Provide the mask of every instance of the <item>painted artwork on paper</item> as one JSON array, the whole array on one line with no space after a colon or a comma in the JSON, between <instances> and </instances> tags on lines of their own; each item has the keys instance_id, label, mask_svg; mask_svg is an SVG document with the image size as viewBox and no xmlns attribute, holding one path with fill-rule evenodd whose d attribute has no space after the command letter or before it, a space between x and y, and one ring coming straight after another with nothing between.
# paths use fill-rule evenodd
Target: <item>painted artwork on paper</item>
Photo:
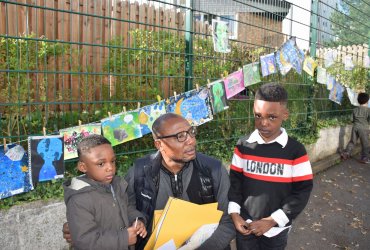
<instances>
[{"instance_id":1,"label":"painted artwork on paper","mask_svg":"<svg viewBox=\"0 0 370 250\"><path fill-rule=\"evenodd\" d=\"M354 68L354 64L352 60L352 56L350 55L346 55L345 58L345 64L344 62L345 66L345 70L352 70Z\"/></svg>"},{"instance_id":2,"label":"painted artwork on paper","mask_svg":"<svg viewBox=\"0 0 370 250\"><path fill-rule=\"evenodd\" d=\"M316 69L317 65L316 61L309 56L307 56L304 61L303 65L303 69L305 72L313 77L314 75L315 67Z\"/></svg>"},{"instance_id":3,"label":"painted artwork on paper","mask_svg":"<svg viewBox=\"0 0 370 250\"><path fill-rule=\"evenodd\" d=\"M244 82L244 78L243 71L241 70L237 70L239 71L234 72L226 77L224 80L226 95L227 99L229 99L239 93L245 89Z\"/></svg>"},{"instance_id":4,"label":"painted artwork on paper","mask_svg":"<svg viewBox=\"0 0 370 250\"><path fill-rule=\"evenodd\" d=\"M321 84L327 84L327 74L326 69L319 66L317 68L317 82Z\"/></svg>"},{"instance_id":5,"label":"painted artwork on paper","mask_svg":"<svg viewBox=\"0 0 370 250\"><path fill-rule=\"evenodd\" d=\"M169 98L166 101L166 109L167 113L171 113L170 112L178 114L187 119L189 123L193 126L198 126L212 120L213 118L211 107L211 102L208 88L200 88L199 90L195 89Z\"/></svg>"},{"instance_id":6,"label":"painted artwork on paper","mask_svg":"<svg viewBox=\"0 0 370 250\"><path fill-rule=\"evenodd\" d=\"M244 82L245 87L250 86L257 83L261 82L260 74L259 69L259 62L255 62L255 63L248 64L243 66Z\"/></svg>"},{"instance_id":7,"label":"painted artwork on paper","mask_svg":"<svg viewBox=\"0 0 370 250\"><path fill-rule=\"evenodd\" d=\"M343 96L344 88L340 83L336 82L334 82L333 87L330 91L329 95L329 99L334 102L341 105L342 100Z\"/></svg>"},{"instance_id":8,"label":"painted artwork on paper","mask_svg":"<svg viewBox=\"0 0 370 250\"><path fill-rule=\"evenodd\" d=\"M304 53L297 47L296 43L296 39L293 37L288 40L280 47L276 53L275 58L276 56L276 63L278 66L281 74L283 75L287 74L290 70L292 68L294 68L300 75L301 73L304 60Z\"/></svg>"},{"instance_id":9,"label":"painted artwork on paper","mask_svg":"<svg viewBox=\"0 0 370 250\"><path fill-rule=\"evenodd\" d=\"M332 90L336 81L335 77L332 76L328 74L327 77L327 88L328 90Z\"/></svg>"},{"instance_id":10,"label":"painted artwork on paper","mask_svg":"<svg viewBox=\"0 0 370 250\"><path fill-rule=\"evenodd\" d=\"M3 146L0 149L0 200L14 195L26 192L33 190L33 186L32 182L31 171L28 165L28 154L21 145L13 144L7 144L5 149Z\"/></svg>"},{"instance_id":11,"label":"painted artwork on paper","mask_svg":"<svg viewBox=\"0 0 370 250\"><path fill-rule=\"evenodd\" d=\"M212 19L212 34L214 47L214 51L224 53L229 53L231 50L229 43L229 29L228 24L227 22L214 19Z\"/></svg>"},{"instance_id":12,"label":"painted artwork on paper","mask_svg":"<svg viewBox=\"0 0 370 250\"><path fill-rule=\"evenodd\" d=\"M77 152L77 145L82 139L83 138L91 134L96 134L101 135L101 124L99 123L92 123L90 124L86 124L74 127L67 128L65 129L60 129L59 134L63 136L64 144L64 160L72 159L78 157Z\"/></svg>"},{"instance_id":13,"label":"painted artwork on paper","mask_svg":"<svg viewBox=\"0 0 370 250\"><path fill-rule=\"evenodd\" d=\"M354 106L360 106L360 104L359 104L357 99L358 97L358 93L355 91L347 87L346 90L347 90L347 94L351 104Z\"/></svg>"},{"instance_id":14,"label":"painted artwork on paper","mask_svg":"<svg viewBox=\"0 0 370 250\"><path fill-rule=\"evenodd\" d=\"M122 143L142 137L141 127L139 120L139 111L130 111L128 112L116 114L110 117L101 120L103 134L105 138L106 138L111 142L112 146L115 146Z\"/></svg>"},{"instance_id":15,"label":"painted artwork on paper","mask_svg":"<svg viewBox=\"0 0 370 250\"><path fill-rule=\"evenodd\" d=\"M63 137L59 135L53 136L33 136L28 138L29 146L29 165L31 168L32 175L32 179L33 183L47 181L64 177L64 155Z\"/></svg>"},{"instance_id":16,"label":"painted artwork on paper","mask_svg":"<svg viewBox=\"0 0 370 250\"><path fill-rule=\"evenodd\" d=\"M277 70L275 62L275 57L274 53L269 53L271 54L264 55L260 57L261 66L262 76L264 77L277 72Z\"/></svg>"},{"instance_id":17,"label":"painted artwork on paper","mask_svg":"<svg viewBox=\"0 0 370 250\"><path fill-rule=\"evenodd\" d=\"M367 55L365 55L364 59L364 63L363 64L364 68L369 68L370 62L370 57Z\"/></svg>"},{"instance_id":18,"label":"painted artwork on paper","mask_svg":"<svg viewBox=\"0 0 370 250\"><path fill-rule=\"evenodd\" d=\"M144 107L139 109L138 113L139 113L138 119L140 124L142 136L148 134L152 132L152 126L155 120L161 115L166 113L165 105L165 101L163 100L161 101Z\"/></svg>"},{"instance_id":19,"label":"painted artwork on paper","mask_svg":"<svg viewBox=\"0 0 370 250\"><path fill-rule=\"evenodd\" d=\"M325 52L324 57L324 64L326 68L327 68L334 64L335 60L337 56L337 52L335 50L329 49L329 50Z\"/></svg>"},{"instance_id":20,"label":"painted artwork on paper","mask_svg":"<svg viewBox=\"0 0 370 250\"><path fill-rule=\"evenodd\" d=\"M215 114L223 111L229 108L228 104L227 106L227 101L225 87L223 80L219 80L208 84L208 85L210 92L210 94L212 105L213 114Z\"/></svg>"}]
</instances>

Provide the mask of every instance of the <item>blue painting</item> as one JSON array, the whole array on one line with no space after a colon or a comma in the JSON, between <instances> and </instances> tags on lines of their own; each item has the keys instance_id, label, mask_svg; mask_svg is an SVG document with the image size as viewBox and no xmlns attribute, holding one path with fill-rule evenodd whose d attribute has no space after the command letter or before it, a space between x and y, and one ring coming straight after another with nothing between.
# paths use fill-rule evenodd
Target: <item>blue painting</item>
<instances>
[{"instance_id":1,"label":"blue painting","mask_svg":"<svg viewBox=\"0 0 370 250\"><path fill-rule=\"evenodd\" d=\"M198 90L192 90L181 94L176 96L171 97L166 100L167 103L166 110L169 113L174 113L178 114L182 116L189 121L190 124L194 126L198 126L213 119L213 115L212 114L210 97L208 88L202 88Z\"/></svg>"},{"instance_id":2,"label":"blue painting","mask_svg":"<svg viewBox=\"0 0 370 250\"><path fill-rule=\"evenodd\" d=\"M163 99L162 101L151 105L146 106L140 109L139 108L139 112L138 119L140 124L141 130L142 135L148 134L152 132L152 126L155 120L161 115L166 113L165 105L165 101Z\"/></svg>"},{"instance_id":3,"label":"blue painting","mask_svg":"<svg viewBox=\"0 0 370 250\"><path fill-rule=\"evenodd\" d=\"M329 99L334 102L338 104L341 104L343 96L344 88L339 82L334 82L333 87L330 91L329 95Z\"/></svg>"},{"instance_id":4,"label":"blue painting","mask_svg":"<svg viewBox=\"0 0 370 250\"><path fill-rule=\"evenodd\" d=\"M275 61L275 58L274 53L269 53L271 54L265 55L260 57L261 66L262 76L264 77L277 72Z\"/></svg>"},{"instance_id":5,"label":"blue painting","mask_svg":"<svg viewBox=\"0 0 370 250\"><path fill-rule=\"evenodd\" d=\"M29 137L29 166L31 167L33 183L47 181L64 177L64 153L63 136L59 135L54 136L41 136Z\"/></svg>"},{"instance_id":6,"label":"blue painting","mask_svg":"<svg viewBox=\"0 0 370 250\"><path fill-rule=\"evenodd\" d=\"M33 189L31 178L31 172L28 166L28 157L27 153L22 146L14 144L8 144L4 150L4 146L0 148L0 199L1 199L25 192L28 192Z\"/></svg>"},{"instance_id":7,"label":"blue painting","mask_svg":"<svg viewBox=\"0 0 370 250\"><path fill-rule=\"evenodd\" d=\"M281 74L284 75L292 68L294 68L300 75L301 73L304 60L304 54L302 50L301 50L297 47L295 38L290 38L289 40L284 43L276 53L276 63L278 66Z\"/></svg>"}]
</instances>

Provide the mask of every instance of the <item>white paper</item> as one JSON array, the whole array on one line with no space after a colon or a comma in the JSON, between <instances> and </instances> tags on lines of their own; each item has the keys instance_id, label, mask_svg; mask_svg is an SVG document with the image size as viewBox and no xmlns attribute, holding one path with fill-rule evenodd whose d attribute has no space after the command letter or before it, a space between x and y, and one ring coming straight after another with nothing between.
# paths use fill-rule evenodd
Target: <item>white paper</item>
<instances>
[{"instance_id":1,"label":"white paper","mask_svg":"<svg viewBox=\"0 0 370 250\"><path fill-rule=\"evenodd\" d=\"M273 227L265 233L264 232L264 236L268 237L269 238L273 237L277 235L283 231L284 230L291 227L292 226L288 226L286 227ZM249 219L246 220L247 223L251 223L253 221Z\"/></svg>"},{"instance_id":2,"label":"white paper","mask_svg":"<svg viewBox=\"0 0 370 250\"><path fill-rule=\"evenodd\" d=\"M176 250L176 246L174 240L172 239L170 240L158 248L156 249L159 250Z\"/></svg>"}]
</instances>

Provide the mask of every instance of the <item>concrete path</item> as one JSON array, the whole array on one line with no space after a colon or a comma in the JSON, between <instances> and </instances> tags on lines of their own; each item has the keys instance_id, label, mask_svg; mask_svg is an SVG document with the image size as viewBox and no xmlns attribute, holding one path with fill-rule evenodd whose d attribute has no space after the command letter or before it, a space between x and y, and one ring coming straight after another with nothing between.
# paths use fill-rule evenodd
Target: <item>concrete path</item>
<instances>
[{"instance_id":1,"label":"concrete path","mask_svg":"<svg viewBox=\"0 0 370 250\"><path fill-rule=\"evenodd\" d=\"M349 159L314 175L314 188L309 203L293 224L293 227L289 235L287 250L310 249L320 250L339 249L343 249L348 250L353 249L366 250L370 249L370 182L370 164L365 165L360 163L355 159Z\"/></svg>"}]
</instances>

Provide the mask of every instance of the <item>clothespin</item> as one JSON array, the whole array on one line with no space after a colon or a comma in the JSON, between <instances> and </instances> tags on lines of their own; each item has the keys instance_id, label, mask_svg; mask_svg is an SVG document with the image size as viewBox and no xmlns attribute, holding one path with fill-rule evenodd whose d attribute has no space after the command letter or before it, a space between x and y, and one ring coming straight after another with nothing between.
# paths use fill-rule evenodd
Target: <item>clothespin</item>
<instances>
[{"instance_id":1,"label":"clothespin","mask_svg":"<svg viewBox=\"0 0 370 250\"><path fill-rule=\"evenodd\" d=\"M80 120L78 120L79 127L80 126L82 125L82 121Z\"/></svg>"},{"instance_id":2,"label":"clothespin","mask_svg":"<svg viewBox=\"0 0 370 250\"><path fill-rule=\"evenodd\" d=\"M210 79L207 79L207 86L209 87L211 83Z\"/></svg>"},{"instance_id":3,"label":"clothespin","mask_svg":"<svg viewBox=\"0 0 370 250\"><path fill-rule=\"evenodd\" d=\"M8 149L7 148L6 140L7 139L3 138L4 150L5 153Z\"/></svg>"},{"instance_id":4,"label":"clothespin","mask_svg":"<svg viewBox=\"0 0 370 250\"><path fill-rule=\"evenodd\" d=\"M140 109L141 105L141 103L139 101L137 104L137 109Z\"/></svg>"},{"instance_id":5,"label":"clothespin","mask_svg":"<svg viewBox=\"0 0 370 250\"><path fill-rule=\"evenodd\" d=\"M159 95L157 95L157 100L160 104L161 100L161 96Z\"/></svg>"},{"instance_id":6,"label":"clothespin","mask_svg":"<svg viewBox=\"0 0 370 250\"><path fill-rule=\"evenodd\" d=\"M112 121L112 117L111 112L108 112L109 119Z\"/></svg>"},{"instance_id":7,"label":"clothespin","mask_svg":"<svg viewBox=\"0 0 370 250\"><path fill-rule=\"evenodd\" d=\"M240 68L239 66L238 71L242 70L241 66Z\"/></svg>"},{"instance_id":8,"label":"clothespin","mask_svg":"<svg viewBox=\"0 0 370 250\"><path fill-rule=\"evenodd\" d=\"M196 84L196 90L199 91L199 86L200 85Z\"/></svg>"},{"instance_id":9,"label":"clothespin","mask_svg":"<svg viewBox=\"0 0 370 250\"><path fill-rule=\"evenodd\" d=\"M177 98L177 94L175 90L174 93L175 101Z\"/></svg>"},{"instance_id":10,"label":"clothespin","mask_svg":"<svg viewBox=\"0 0 370 250\"><path fill-rule=\"evenodd\" d=\"M47 128L43 127L43 135L45 138L46 134L46 129Z\"/></svg>"},{"instance_id":11,"label":"clothespin","mask_svg":"<svg viewBox=\"0 0 370 250\"><path fill-rule=\"evenodd\" d=\"M125 106L123 106L123 111L122 109L123 113L124 113L128 112L127 111Z\"/></svg>"}]
</instances>

